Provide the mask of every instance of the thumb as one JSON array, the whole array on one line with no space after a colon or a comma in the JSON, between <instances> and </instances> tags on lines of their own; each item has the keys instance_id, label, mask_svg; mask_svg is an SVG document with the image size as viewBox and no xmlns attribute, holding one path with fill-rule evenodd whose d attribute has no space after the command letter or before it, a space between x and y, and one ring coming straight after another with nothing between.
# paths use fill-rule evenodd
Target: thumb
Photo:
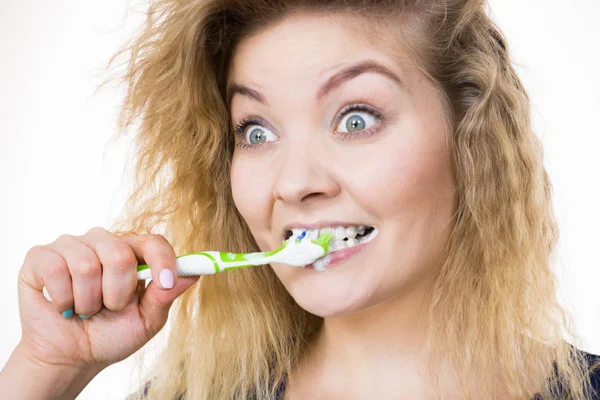
<instances>
[{"instance_id":1,"label":"thumb","mask_svg":"<svg viewBox=\"0 0 600 400\"><path fill-rule=\"evenodd\" d=\"M186 291L186 290L199 280L199 276L182 276L177 278L177 282L173 288L166 290L161 288L152 280L145 290L140 300L140 312L144 319L152 335L156 334L164 325L167 321L169 310L174 300Z\"/></svg>"}]
</instances>

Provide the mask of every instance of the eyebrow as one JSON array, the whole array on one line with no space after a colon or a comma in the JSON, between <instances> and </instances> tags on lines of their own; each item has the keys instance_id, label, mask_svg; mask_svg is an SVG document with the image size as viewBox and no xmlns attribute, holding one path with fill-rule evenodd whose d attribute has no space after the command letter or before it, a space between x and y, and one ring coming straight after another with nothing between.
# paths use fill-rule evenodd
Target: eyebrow
<instances>
[{"instance_id":1,"label":"eyebrow","mask_svg":"<svg viewBox=\"0 0 600 400\"><path fill-rule=\"evenodd\" d=\"M405 88L404 82L395 74L391 70L379 63L373 60L366 60L346 67L334 75L323 85L319 89L315 99L320 100L330 92L344 83L362 74L369 73L376 73L384 76L398 84L400 87ZM227 103L229 106L234 95L238 94L249 97L267 106L268 102L259 92L244 85L233 82L227 89Z\"/></svg>"}]
</instances>

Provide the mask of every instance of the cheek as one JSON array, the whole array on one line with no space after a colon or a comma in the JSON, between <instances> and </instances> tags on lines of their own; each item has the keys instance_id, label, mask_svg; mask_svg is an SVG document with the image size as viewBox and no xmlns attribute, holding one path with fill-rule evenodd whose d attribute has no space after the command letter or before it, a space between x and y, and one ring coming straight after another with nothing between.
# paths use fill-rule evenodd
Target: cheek
<instances>
[{"instance_id":1,"label":"cheek","mask_svg":"<svg viewBox=\"0 0 600 400\"><path fill-rule=\"evenodd\" d=\"M244 157L233 156L230 179L234 204L246 222L253 233L258 232L264 225L268 218L270 211L270 203L269 194L271 193L268 175L259 173L264 169Z\"/></svg>"},{"instance_id":2,"label":"cheek","mask_svg":"<svg viewBox=\"0 0 600 400\"><path fill-rule=\"evenodd\" d=\"M239 158L234 155L232 162L230 173L230 178L232 194L233 200L236 207L241 214L244 215L244 203L242 194L247 190L246 184L243 178L243 171L239 162Z\"/></svg>"},{"instance_id":3,"label":"cheek","mask_svg":"<svg viewBox=\"0 0 600 400\"><path fill-rule=\"evenodd\" d=\"M426 207L431 209L433 204L438 202L453 190L452 181L448 162L449 156L445 141L444 131L439 128L430 130L415 124L410 130L408 126L401 132L392 132L390 140L379 143L379 148L377 152L377 162L366 163L358 169L356 179L363 183L360 196L364 201L364 206L371 209L376 214L388 217L396 213L404 214L408 211Z\"/></svg>"}]
</instances>

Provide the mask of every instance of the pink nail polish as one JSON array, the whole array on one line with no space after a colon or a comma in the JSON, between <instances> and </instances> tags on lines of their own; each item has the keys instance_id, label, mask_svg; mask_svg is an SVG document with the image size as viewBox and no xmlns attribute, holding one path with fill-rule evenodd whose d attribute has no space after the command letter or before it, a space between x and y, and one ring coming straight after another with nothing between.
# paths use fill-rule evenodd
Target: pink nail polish
<instances>
[{"instance_id":1,"label":"pink nail polish","mask_svg":"<svg viewBox=\"0 0 600 400\"><path fill-rule=\"evenodd\" d=\"M171 270L168 269L164 269L160 272L159 277L159 281L162 287L167 289L171 289L174 285L174 276Z\"/></svg>"}]
</instances>

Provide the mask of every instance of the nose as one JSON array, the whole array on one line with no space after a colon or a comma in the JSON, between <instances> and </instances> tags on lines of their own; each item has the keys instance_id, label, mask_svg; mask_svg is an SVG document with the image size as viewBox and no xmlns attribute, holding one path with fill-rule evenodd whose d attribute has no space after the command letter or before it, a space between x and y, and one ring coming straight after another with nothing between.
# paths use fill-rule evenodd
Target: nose
<instances>
[{"instance_id":1,"label":"nose","mask_svg":"<svg viewBox=\"0 0 600 400\"><path fill-rule=\"evenodd\" d=\"M273 195L276 200L292 204L304 203L310 200L323 199L335 197L340 191L338 183L331 169L333 160L329 159L325 150L317 141L309 138L304 138L300 140L296 140L292 143L287 143L286 149L280 153L277 176L274 184Z\"/></svg>"}]
</instances>

